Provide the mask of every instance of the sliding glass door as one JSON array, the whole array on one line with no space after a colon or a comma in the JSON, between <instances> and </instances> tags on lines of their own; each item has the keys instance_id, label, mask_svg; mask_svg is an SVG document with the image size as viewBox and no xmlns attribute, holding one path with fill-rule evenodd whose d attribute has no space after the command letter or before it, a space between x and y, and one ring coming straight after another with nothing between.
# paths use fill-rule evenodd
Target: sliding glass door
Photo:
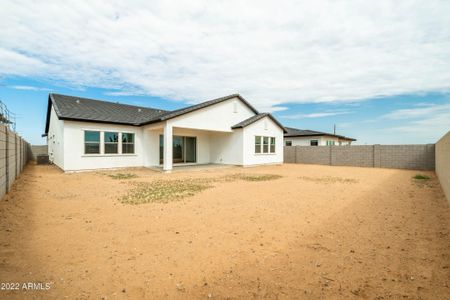
<instances>
[{"instance_id":1,"label":"sliding glass door","mask_svg":"<svg viewBox=\"0 0 450 300\"><path fill-rule=\"evenodd\" d=\"M196 137L184 137L185 141L185 162L188 163L195 163L196 161Z\"/></svg>"},{"instance_id":2,"label":"sliding glass door","mask_svg":"<svg viewBox=\"0 0 450 300\"><path fill-rule=\"evenodd\" d=\"M173 136L173 163L196 163L196 137L178 136ZM163 162L164 156L163 139L163 135L160 135L160 164L164 163Z\"/></svg>"},{"instance_id":3,"label":"sliding glass door","mask_svg":"<svg viewBox=\"0 0 450 300\"><path fill-rule=\"evenodd\" d=\"M185 147L184 146L184 137L180 136L173 136L173 163L180 163L184 162L185 157L184 154Z\"/></svg>"}]
</instances>

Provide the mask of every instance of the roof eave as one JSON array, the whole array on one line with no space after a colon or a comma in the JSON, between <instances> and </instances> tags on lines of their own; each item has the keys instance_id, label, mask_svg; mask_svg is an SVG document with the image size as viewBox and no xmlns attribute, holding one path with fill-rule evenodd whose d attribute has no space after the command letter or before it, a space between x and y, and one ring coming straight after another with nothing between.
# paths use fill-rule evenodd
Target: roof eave
<instances>
[{"instance_id":1,"label":"roof eave","mask_svg":"<svg viewBox=\"0 0 450 300\"><path fill-rule=\"evenodd\" d=\"M149 124L161 121L166 121L180 116L212 106L229 100L233 98L237 98L243 102L249 109L257 115L259 112L244 98L239 94L233 94L231 95L225 96L221 98L217 98L221 100L220 101L213 103L210 104L206 106L197 108L178 114L175 113L164 116L156 120L153 120L148 123ZM211 101L218 100L216 99L212 99L214 100L209 100ZM184 108L189 110L189 107Z\"/></svg>"},{"instance_id":2,"label":"roof eave","mask_svg":"<svg viewBox=\"0 0 450 300\"><path fill-rule=\"evenodd\" d=\"M50 120L51 112L51 108L53 104L52 103L51 94L49 94L48 101L47 113L46 117L46 121L45 130L44 134L47 135L49 130Z\"/></svg>"},{"instance_id":3,"label":"roof eave","mask_svg":"<svg viewBox=\"0 0 450 300\"><path fill-rule=\"evenodd\" d=\"M83 122L95 123L110 124L123 125L132 126L137 126L135 127L143 126L139 123L132 123L113 121L97 120L81 118L77 118L61 117L60 120L70 121Z\"/></svg>"},{"instance_id":4,"label":"roof eave","mask_svg":"<svg viewBox=\"0 0 450 300\"><path fill-rule=\"evenodd\" d=\"M244 125L234 126L230 128L234 129L243 128L248 126L266 117L268 117L277 125L283 130L283 133L285 133L288 131L269 113L263 113L261 117L257 118L251 122L247 124Z\"/></svg>"},{"instance_id":5,"label":"roof eave","mask_svg":"<svg viewBox=\"0 0 450 300\"><path fill-rule=\"evenodd\" d=\"M316 136L326 136L326 134L286 134L283 136L288 137L301 137Z\"/></svg>"},{"instance_id":6,"label":"roof eave","mask_svg":"<svg viewBox=\"0 0 450 300\"><path fill-rule=\"evenodd\" d=\"M303 137L307 137L311 136L315 137L320 136L326 136L335 137L340 139L352 141L356 141L356 139L346 137L342 136L335 135L329 134L303 134L305 135L296 134L288 135L290 134L285 134L284 137L286 138Z\"/></svg>"}]
</instances>

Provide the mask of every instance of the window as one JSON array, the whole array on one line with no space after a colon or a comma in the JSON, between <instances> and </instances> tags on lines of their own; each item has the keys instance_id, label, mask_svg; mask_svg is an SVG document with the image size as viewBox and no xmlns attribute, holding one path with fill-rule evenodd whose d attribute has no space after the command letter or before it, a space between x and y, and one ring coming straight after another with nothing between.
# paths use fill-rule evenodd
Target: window
<instances>
[{"instance_id":1,"label":"window","mask_svg":"<svg viewBox=\"0 0 450 300\"><path fill-rule=\"evenodd\" d=\"M269 151L269 137L263 137L263 153L268 153Z\"/></svg>"},{"instance_id":2,"label":"window","mask_svg":"<svg viewBox=\"0 0 450 300\"><path fill-rule=\"evenodd\" d=\"M122 133L122 153L125 154L134 154L135 149L134 144L134 134L132 133Z\"/></svg>"},{"instance_id":3,"label":"window","mask_svg":"<svg viewBox=\"0 0 450 300\"><path fill-rule=\"evenodd\" d=\"M292 146L292 141L286 141L285 144L287 146Z\"/></svg>"},{"instance_id":4,"label":"window","mask_svg":"<svg viewBox=\"0 0 450 300\"><path fill-rule=\"evenodd\" d=\"M310 146L318 146L318 140L310 140Z\"/></svg>"},{"instance_id":5,"label":"window","mask_svg":"<svg viewBox=\"0 0 450 300\"><path fill-rule=\"evenodd\" d=\"M117 154L118 152L118 147L119 137L117 132L106 132L105 131L104 136L105 154Z\"/></svg>"},{"instance_id":6,"label":"window","mask_svg":"<svg viewBox=\"0 0 450 300\"><path fill-rule=\"evenodd\" d=\"M100 154L100 132L94 131L86 131L84 132L85 146L85 154Z\"/></svg>"},{"instance_id":7,"label":"window","mask_svg":"<svg viewBox=\"0 0 450 300\"><path fill-rule=\"evenodd\" d=\"M259 136L255 136L255 153L258 154L262 153L266 154L271 153L275 153L275 137Z\"/></svg>"},{"instance_id":8,"label":"window","mask_svg":"<svg viewBox=\"0 0 450 300\"><path fill-rule=\"evenodd\" d=\"M327 146L330 146L335 145L335 141L327 141L326 145L327 143Z\"/></svg>"},{"instance_id":9,"label":"window","mask_svg":"<svg viewBox=\"0 0 450 300\"><path fill-rule=\"evenodd\" d=\"M275 153L275 137L271 137L270 140L270 153Z\"/></svg>"},{"instance_id":10,"label":"window","mask_svg":"<svg viewBox=\"0 0 450 300\"><path fill-rule=\"evenodd\" d=\"M255 136L255 153L261 153L261 136Z\"/></svg>"}]
</instances>

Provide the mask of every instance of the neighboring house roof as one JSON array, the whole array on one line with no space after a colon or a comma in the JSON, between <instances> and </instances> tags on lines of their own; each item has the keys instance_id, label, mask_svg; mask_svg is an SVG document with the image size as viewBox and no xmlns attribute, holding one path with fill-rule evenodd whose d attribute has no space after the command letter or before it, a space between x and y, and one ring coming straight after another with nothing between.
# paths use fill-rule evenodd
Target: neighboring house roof
<instances>
[{"instance_id":1,"label":"neighboring house roof","mask_svg":"<svg viewBox=\"0 0 450 300\"><path fill-rule=\"evenodd\" d=\"M297 129L297 128L286 127L284 128L288 131L284 135L285 138L291 137L295 137L316 136L328 136L335 137L346 140L351 141L356 141L356 139L350 138L345 136L328 133L318 131L308 130Z\"/></svg>"},{"instance_id":2,"label":"neighboring house roof","mask_svg":"<svg viewBox=\"0 0 450 300\"><path fill-rule=\"evenodd\" d=\"M260 113L242 97L238 93L204 102L173 111L169 111L145 107L135 106L105 101L51 93L49 96L45 134L48 134L51 109L52 105L59 119L66 120L103 123L117 124L139 126L164 121L170 119L204 108L220 103L233 98L239 98L256 116ZM270 117L284 130L283 126L271 116Z\"/></svg>"},{"instance_id":3,"label":"neighboring house roof","mask_svg":"<svg viewBox=\"0 0 450 300\"><path fill-rule=\"evenodd\" d=\"M281 128L282 128L284 133L287 133L287 131L284 126L279 123L271 114L267 113L260 113L258 114L253 116L233 126L232 125L232 129L243 128L254 123L259 120L265 117L268 117L273 121Z\"/></svg>"}]
</instances>

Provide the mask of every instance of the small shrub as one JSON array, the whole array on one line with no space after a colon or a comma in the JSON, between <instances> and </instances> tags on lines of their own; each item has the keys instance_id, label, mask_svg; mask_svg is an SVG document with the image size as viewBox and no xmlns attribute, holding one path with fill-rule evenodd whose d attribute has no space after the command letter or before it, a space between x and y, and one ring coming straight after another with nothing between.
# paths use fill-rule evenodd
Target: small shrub
<instances>
[{"instance_id":1,"label":"small shrub","mask_svg":"<svg viewBox=\"0 0 450 300\"><path fill-rule=\"evenodd\" d=\"M429 176L421 174L418 174L414 176L413 179L420 180L429 180L430 178Z\"/></svg>"},{"instance_id":2,"label":"small shrub","mask_svg":"<svg viewBox=\"0 0 450 300\"><path fill-rule=\"evenodd\" d=\"M175 201L187 197L192 196L208 188L213 187L205 181L190 179L185 180L159 180L149 183L137 183L135 188L131 190L128 194L119 199L121 202L127 204L161 203L167 203L171 201Z\"/></svg>"},{"instance_id":3,"label":"small shrub","mask_svg":"<svg viewBox=\"0 0 450 300\"><path fill-rule=\"evenodd\" d=\"M119 174L113 174L108 176L112 178L112 179L121 180L137 178L137 176L136 174L126 173L117 173Z\"/></svg>"}]
</instances>

